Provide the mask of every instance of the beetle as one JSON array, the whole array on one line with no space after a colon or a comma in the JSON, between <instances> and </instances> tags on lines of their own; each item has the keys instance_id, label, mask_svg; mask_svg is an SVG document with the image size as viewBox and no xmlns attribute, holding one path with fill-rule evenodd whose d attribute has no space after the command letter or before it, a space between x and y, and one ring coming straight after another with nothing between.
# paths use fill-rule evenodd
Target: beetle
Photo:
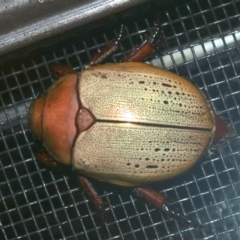
<instances>
[{"instance_id":1,"label":"beetle","mask_svg":"<svg viewBox=\"0 0 240 240\"><path fill-rule=\"evenodd\" d=\"M64 165L72 164L73 168L80 172L79 181L94 204L103 214L101 201L93 187L85 176L123 186L135 187L135 192L140 196L149 201L156 207L175 214L169 207L164 196L146 186L151 183L174 177L186 171L196 163L208 147L216 143L226 135L228 130L223 120L215 114L201 91L191 82L173 73L139 62L155 50L159 29L135 51L119 63L104 64L99 65L105 58L118 48L122 36L123 26L117 40L112 42L90 60L88 67L79 73L68 67L62 66L56 66L54 70L60 77L47 91L44 95L34 101L31 105L29 113L29 121L32 132L42 140L45 151L36 154L39 159L52 166L55 161Z\"/></svg>"}]
</instances>

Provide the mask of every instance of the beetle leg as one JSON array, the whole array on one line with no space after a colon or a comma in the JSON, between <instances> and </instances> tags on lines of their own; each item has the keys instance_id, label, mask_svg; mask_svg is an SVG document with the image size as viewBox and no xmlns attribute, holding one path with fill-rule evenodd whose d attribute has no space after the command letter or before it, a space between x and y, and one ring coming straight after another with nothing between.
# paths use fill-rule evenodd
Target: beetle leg
<instances>
[{"instance_id":1,"label":"beetle leg","mask_svg":"<svg viewBox=\"0 0 240 240\"><path fill-rule=\"evenodd\" d=\"M98 195L96 191L90 182L85 178L81 176L78 176L78 179L85 192L88 196L96 208L100 216L101 220L101 228L104 232L106 229L105 217L105 213L104 209L103 204L100 197Z\"/></svg>"},{"instance_id":2,"label":"beetle leg","mask_svg":"<svg viewBox=\"0 0 240 240\"><path fill-rule=\"evenodd\" d=\"M159 44L159 36L161 33L161 26L158 22L158 24L156 24L156 29L154 33L152 34L150 38L146 40L136 49L129 55L122 59L121 62L140 62L144 60L147 56L154 52L157 47Z\"/></svg>"},{"instance_id":3,"label":"beetle leg","mask_svg":"<svg viewBox=\"0 0 240 240\"><path fill-rule=\"evenodd\" d=\"M135 191L137 195L143 198L154 205L157 209L160 209L167 213L167 214L171 216L180 218L187 222L194 227L199 227L203 226L198 223L192 221L186 217L187 216L182 215L171 207L165 196L161 194L150 188L145 187L143 188L136 188Z\"/></svg>"},{"instance_id":4,"label":"beetle leg","mask_svg":"<svg viewBox=\"0 0 240 240\"><path fill-rule=\"evenodd\" d=\"M59 64L56 65L52 66L51 65L52 74L55 79L57 79L64 76L68 74L75 74L78 72L76 71L72 68L68 66Z\"/></svg>"},{"instance_id":5,"label":"beetle leg","mask_svg":"<svg viewBox=\"0 0 240 240\"><path fill-rule=\"evenodd\" d=\"M40 162L44 164L47 167L55 167L59 165L52 159L52 157L44 150L40 150L42 151L34 152L34 154Z\"/></svg>"},{"instance_id":6,"label":"beetle leg","mask_svg":"<svg viewBox=\"0 0 240 240\"><path fill-rule=\"evenodd\" d=\"M181 214L170 206L168 203L169 202L164 202L162 207L163 211L167 213L168 215L173 217L177 217L187 222L187 223L195 228L199 228L203 227L202 225L196 222L191 220L184 215Z\"/></svg>"},{"instance_id":7,"label":"beetle leg","mask_svg":"<svg viewBox=\"0 0 240 240\"><path fill-rule=\"evenodd\" d=\"M121 25L121 28L118 36L116 40L112 42L111 42L106 46L99 52L93 56L89 62L89 66L97 65L98 64L102 62L110 55L115 51L118 50L120 43L122 39L123 33L123 25Z\"/></svg>"},{"instance_id":8,"label":"beetle leg","mask_svg":"<svg viewBox=\"0 0 240 240\"><path fill-rule=\"evenodd\" d=\"M227 126L224 120L224 119L217 115L215 115L215 130L214 135L211 146L218 144L220 140L224 138L225 137L233 137L234 135L234 130L230 127Z\"/></svg>"}]
</instances>

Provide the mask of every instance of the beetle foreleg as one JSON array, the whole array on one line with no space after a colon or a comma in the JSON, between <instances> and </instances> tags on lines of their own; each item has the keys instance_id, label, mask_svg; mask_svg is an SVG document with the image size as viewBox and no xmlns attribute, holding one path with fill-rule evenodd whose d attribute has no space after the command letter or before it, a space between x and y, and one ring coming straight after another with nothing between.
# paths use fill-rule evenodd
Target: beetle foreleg
<instances>
[{"instance_id":1,"label":"beetle foreleg","mask_svg":"<svg viewBox=\"0 0 240 240\"><path fill-rule=\"evenodd\" d=\"M106 46L99 52L93 56L89 62L89 66L97 65L98 64L102 62L115 51L118 50L120 43L122 39L123 33L123 25L121 25L121 28L118 36L116 40L112 42L111 42Z\"/></svg>"},{"instance_id":2,"label":"beetle foreleg","mask_svg":"<svg viewBox=\"0 0 240 240\"><path fill-rule=\"evenodd\" d=\"M201 227L201 225L197 223L192 221L185 216L176 211L170 206L168 201L167 201L165 196L161 194L150 188L136 188L135 191L137 194L139 196L143 198L154 205L157 209L160 209L167 213L169 215L174 217L178 217L186 221L191 225L194 227Z\"/></svg>"},{"instance_id":3,"label":"beetle foreleg","mask_svg":"<svg viewBox=\"0 0 240 240\"><path fill-rule=\"evenodd\" d=\"M70 67L65 65L58 64L51 67L53 77L56 79L57 79L64 76L68 74L75 74L77 73L74 69Z\"/></svg>"},{"instance_id":4,"label":"beetle foreleg","mask_svg":"<svg viewBox=\"0 0 240 240\"><path fill-rule=\"evenodd\" d=\"M52 159L52 157L44 150L40 150L42 151L36 152L34 153L38 160L42 163L47 167L55 167L59 165Z\"/></svg>"}]
</instances>

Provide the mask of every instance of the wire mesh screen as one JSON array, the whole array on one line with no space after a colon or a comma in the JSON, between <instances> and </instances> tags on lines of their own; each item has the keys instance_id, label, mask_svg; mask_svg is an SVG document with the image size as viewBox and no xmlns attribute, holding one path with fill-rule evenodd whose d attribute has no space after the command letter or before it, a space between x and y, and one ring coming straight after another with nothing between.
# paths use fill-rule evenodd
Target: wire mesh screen
<instances>
[{"instance_id":1,"label":"wire mesh screen","mask_svg":"<svg viewBox=\"0 0 240 240\"><path fill-rule=\"evenodd\" d=\"M167 216L134 195L131 189L118 187L110 184L92 181L105 204L107 231L105 239L169 239L173 240L184 239L240 239L240 172L239 168L240 158L240 56L239 47L240 31L239 16L240 0L223 0L215 1L199 0L172 7L163 12L165 17L163 25L162 50L156 52L148 59L150 63L170 70L193 81L204 93L216 113L222 116L235 132L235 136L223 140L217 148L208 150L196 166L181 176L171 180L151 185L158 191L166 195L169 199L176 200L174 207L193 220L202 224L203 228L195 228L182 221ZM72 171L71 167L61 167L54 169L47 169L35 159L34 152L39 147L28 128L27 115L29 104L40 94L44 93L53 81L49 66L60 62L71 66L77 70L81 69L95 53L107 43L117 36L119 28L106 25L90 30L85 30L60 42L53 46L49 45L36 52L0 65L0 135L0 239L102 239L99 217L93 205L79 186L76 180L77 173ZM144 17L134 19L134 14L125 26L123 48L111 57L107 62L116 62L144 40L153 30L153 17L147 10ZM121 22L117 22L114 26L120 26Z\"/></svg>"}]
</instances>

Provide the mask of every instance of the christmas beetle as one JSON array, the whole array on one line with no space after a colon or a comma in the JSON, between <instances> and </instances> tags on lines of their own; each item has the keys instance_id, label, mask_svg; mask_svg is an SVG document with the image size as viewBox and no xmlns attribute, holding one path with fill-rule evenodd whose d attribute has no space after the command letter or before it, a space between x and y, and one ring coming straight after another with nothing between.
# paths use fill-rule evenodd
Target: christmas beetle
<instances>
[{"instance_id":1,"label":"christmas beetle","mask_svg":"<svg viewBox=\"0 0 240 240\"><path fill-rule=\"evenodd\" d=\"M59 163L67 165L71 164L81 175L79 181L97 208L102 210L102 203L95 190L85 176L87 176L119 185L136 187L137 194L149 201L155 206L173 214L164 196L150 188L146 187L147 184L176 176L184 172L194 165L208 147L217 142L227 133L227 128L222 119L214 114L205 97L199 89L189 81L171 72L139 62L155 50L159 29L146 41L136 50L119 63L97 65L118 47L122 37L122 29L117 40L111 43L91 59L88 67L79 73L70 68L58 65L54 69L60 77L47 91L44 95L36 99L30 107L29 116L30 127L33 133L42 140L45 151L36 154L39 159L52 166L54 162L49 160L53 159Z\"/></svg>"}]
</instances>

